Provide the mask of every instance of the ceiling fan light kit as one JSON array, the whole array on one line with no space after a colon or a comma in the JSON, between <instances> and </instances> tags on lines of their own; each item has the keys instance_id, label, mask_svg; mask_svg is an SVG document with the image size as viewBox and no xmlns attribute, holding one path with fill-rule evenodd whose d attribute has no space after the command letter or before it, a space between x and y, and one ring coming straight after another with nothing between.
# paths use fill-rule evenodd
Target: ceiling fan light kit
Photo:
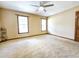
<instances>
[{"instance_id":1,"label":"ceiling fan light kit","mask_svg":"<svg viewBox=\"0 0 79 59\"><path fill-rule=\"evenodd\" d=\"M44 10L44 7L39 7L39 10L42 11Z\"/></svg>"}]
</instances>

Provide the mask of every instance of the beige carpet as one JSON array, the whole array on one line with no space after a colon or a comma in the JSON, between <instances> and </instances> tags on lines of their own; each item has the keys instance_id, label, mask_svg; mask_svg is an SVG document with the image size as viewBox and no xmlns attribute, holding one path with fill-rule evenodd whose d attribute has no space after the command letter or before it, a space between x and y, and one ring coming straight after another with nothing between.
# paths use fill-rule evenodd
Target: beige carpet
<instances>
[{"instance_id":1,"label":"beige carpet","mask_svg":"<svg viewBox=\"0 0 79 59\"><path fill-rule=\"evenodd\" d=\"M11 58L9 57L18 58L28 58L26 57L30 58L28 57L33 58L67 58L71 57L71 58L75 57L79 57L79 42L76 42L71 40L65 39L58 37L50 35L41 35L39 36L31 37L20 39L12 40L1 43L0 44L0 57L2 57L7 58L5 57Z\"/></svg>"}]
</instances>

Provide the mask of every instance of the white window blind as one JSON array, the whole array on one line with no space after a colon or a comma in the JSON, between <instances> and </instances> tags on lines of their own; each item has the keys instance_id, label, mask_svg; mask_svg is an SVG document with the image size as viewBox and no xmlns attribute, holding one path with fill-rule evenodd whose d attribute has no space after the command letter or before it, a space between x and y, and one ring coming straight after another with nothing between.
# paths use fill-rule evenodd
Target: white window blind
<instances>
[{"instance_id":1,"label":"white window blind","mask_svg":"<svg viewBox=\"0 0 79 59\"><path fill-rule=\"evenodd\" d=\"M18 16L18 20L19 28L19 33L24 33L28 32L28 17L24 16Z\"/></svg>"},{"instance_id":2,"label":"white window blind","mask_svg":"<svg viewBox=\"0 0 79 59\"><path fill-rule=\"evenodd\" d=\"M46 31L46 19L42 19L42 31Z\"/></svg>"}]
</instances>

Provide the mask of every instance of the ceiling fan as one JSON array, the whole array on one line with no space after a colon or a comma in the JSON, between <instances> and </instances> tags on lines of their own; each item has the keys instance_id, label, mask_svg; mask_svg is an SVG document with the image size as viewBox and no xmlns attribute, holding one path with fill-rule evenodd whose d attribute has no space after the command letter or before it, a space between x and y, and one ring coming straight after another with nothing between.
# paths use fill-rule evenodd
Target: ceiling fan
<instances>
[{"instance_id":1,"label":"ceiling fan","mask_svg":"<svg viewBox=\"0 0 79 59\"><path fill-rule=\"evenodd\" d=\"M31 6L38 7L37 12L38 10L41 11L39 10L46 12L46 9L44 8L50 7L55 5L53 4L45 4L49 2L47 1L42 1L38 3L40 4L38 5L33 5Z\"/></svg>"}]
</instances>

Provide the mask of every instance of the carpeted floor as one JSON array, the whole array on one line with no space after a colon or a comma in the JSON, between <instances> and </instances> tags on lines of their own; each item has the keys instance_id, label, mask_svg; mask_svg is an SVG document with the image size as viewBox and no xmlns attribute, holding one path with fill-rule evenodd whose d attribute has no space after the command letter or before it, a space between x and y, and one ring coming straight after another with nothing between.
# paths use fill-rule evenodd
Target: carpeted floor
<instances>
[{"instance_id":1,"label":"carpeted floor","mask_svg":"<svg viewBox=\"0 0 79 59\"><path fill-rule=\"evenodd\" d=\"M75 41L62 38L50 35L46 34L48 35L43 35L32 37L25 38L13 40L8 41L1 43L0 44L0 57L3 58L74 58L75 56L75 58L79 57L79 42L75 42Z\"/></svg>"}]
</instances>

